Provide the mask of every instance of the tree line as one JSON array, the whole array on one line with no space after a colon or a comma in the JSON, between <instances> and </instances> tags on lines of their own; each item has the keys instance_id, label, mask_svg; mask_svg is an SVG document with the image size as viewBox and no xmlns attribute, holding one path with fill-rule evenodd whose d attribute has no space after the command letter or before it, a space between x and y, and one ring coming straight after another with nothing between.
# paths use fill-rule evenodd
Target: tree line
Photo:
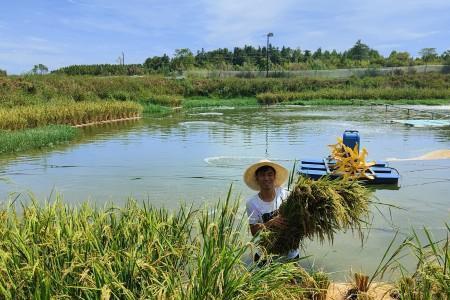
<instances>
[{"instance_id":1,"label":"tree line","mask_svg":"<svg viewBox=\"0 0 450 300\"><path fill-rule=\"evenodd\" d=\"M405 51L392 51L386 58L376 50L358 40L350 49L341 52L318 49L313 51L287 47L275 47L269 44L269 48L248 46L236 47L232 50L221 48L209 51L202 49L194 54L189 48L177 49L172 57L166 55L149 57L141 64L122 64L74 65L57 69L53 73L72 75L129 75L162 74L176 73L188 70L220 70L243 71L258 71L266 70L268 62L271 70L285 71L304 70L318 70L352 68L370 68L393 67L435 64L443 64L450 65L450 49L440 54L433 48L423 48L416 57Z\"/></svg>"}]
</instances>

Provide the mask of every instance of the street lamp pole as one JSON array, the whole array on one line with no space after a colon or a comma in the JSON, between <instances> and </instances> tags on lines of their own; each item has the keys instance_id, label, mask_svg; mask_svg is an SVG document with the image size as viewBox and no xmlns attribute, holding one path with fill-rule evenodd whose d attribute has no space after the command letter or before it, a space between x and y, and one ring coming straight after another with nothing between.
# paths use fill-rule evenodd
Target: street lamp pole
<instances>
[{"instance_id":1,"label":"street lamp pole","mask_svg":"<svg viewBox=\"0 0 450 300\"><path fill-rule=\"evenodd\" d=\"M266 77L268 77L269 69L269 37L273 37L273 33L271 32L270 31L267 35L267 39L266 56Z\"/></svg>"}]
</instances>

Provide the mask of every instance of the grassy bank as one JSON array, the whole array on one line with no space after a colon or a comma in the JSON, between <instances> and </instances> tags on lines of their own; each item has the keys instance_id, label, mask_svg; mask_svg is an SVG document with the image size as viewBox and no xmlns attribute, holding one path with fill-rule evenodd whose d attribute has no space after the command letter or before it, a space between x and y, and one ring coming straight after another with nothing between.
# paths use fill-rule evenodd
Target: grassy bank
<instances>
[{"instance_id":1,"label":"grassy bank","mask_svg":"<svg viewBox=\"0 0 450 300\"><path fill-rule=\"evenodd\" d=\"M420 100L424 102L427 101L422 99L440 99L450 101L450 89L435 89L425 88L421 89L413 88L397 88L399 89L387 88L382 89L374 88L368 88L364 89L360 88L350 88L346 89L321 89L316 91L292 92L266 93L258 94L256 97L259 103L264 104L273 104L292 101L307 100L334 100L338 99L345 100L381 100L394 101L397 103L402 100Z\"/></svg>"},{"instance_id":2,"label":"grassy bank","mask_svg":"<svg viewBox=\"0 0 450 300\"><path fill-rule=\"evenodd\" d=\"M416 93L422 93L420 98L442 98L432 96L433 91L448 91L444 96L449 99L448 90L450 86L450 75L429 73L427 74L418 74L338 79L290 78L256 78L252 79L236 78L209 79L191 78L179 80L154 76L130 77L125 76L109 77L49 75L44 76L0 77L0 107L13 107L47 103L51 101L72 101L81 102L114 100L123 101L145 101L150 100L154 104L173 105L173 99L196 97L223 98L231 98L254 97L259 94L266 93L305 93L315 99L325 98L317 96L334 90L339 91L354 90L354 99L365 99L366 90L373 90L383 97L401 99L410 98L417 99ZM329 96L337 99L347 99L336 94Z\"/></svg>"},{"instance_id":3,"label":"grassy bank","mask_svg":"<svg viewBox=\"0 0 450 300\"><path fill-rule=\"evenodd\" d=\"M0 108L0 129L7 130L13 130L38 127L53 124L60 124L77 125L101 121L118 119L138 116L142 111L142 106L137 103L131 102L121 102L110 101L106 102L86 102L52 103L26 106L22 106L11 108Z\"/></svg>"},{"instance_id":4,"label":"grassy bank","mask_svg":"<svg viewBox=\"0 0 450 300\"><path fill-rule=\"evenodd\" d=\"M47 147L73 140L77 133L77 129L64 125L52 125L40 128L28 129L17 131L0 131L0 153L8 153L24 151L32 149Z\"/></svg>"}]
</instances>

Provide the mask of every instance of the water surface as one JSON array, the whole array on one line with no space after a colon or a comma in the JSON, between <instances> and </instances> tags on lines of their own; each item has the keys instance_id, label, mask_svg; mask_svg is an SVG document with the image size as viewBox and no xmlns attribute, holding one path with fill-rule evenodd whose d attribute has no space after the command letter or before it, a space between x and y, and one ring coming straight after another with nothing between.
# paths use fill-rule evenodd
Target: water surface
<instances>
[{"instance_id":1,"label":"water surface","mask_svg":"<svg viewBox=\"0 0 450 300\"><path fill-rule=\"evenodd\" d=\"M16 156L4 156L0 158L0 176L8 178L8 182L0 181L0 199L6 199L10 193L21 193L20 200L27 201L27 193L31 191L41 200L55 193L62 193L66 202L74 204L87 200L100 204L112 201L120 205L130 196L141 200L146 198L155 205L175 209L183 202L200 204L224 198L231 184L236 196L246 197L253 193L242 183L242 175L248 164L263 158L274 159L291 170L294 159L323 157L329 154L328 144L333 144L346 128L360 131L362 146L369 150L369 159L403 158L416 157L437 149L450 149L450 128L416 128L390 122L395 119L404 119L408 117L404 111L390 110L386 112L384 108L356 107L273 107L275 108L201 109L178 113L164 118L149 117L136 121L100 125L81 129L82 133L75 143L44 151L30 152ZM401 176L400 189L378 189L375 194L379 201L402 207L404 210L380 208L386 216L382 217L375 209L372 229L363 249L358 240L350 234L338 234L333 246L310 243L304 253L315 257L309 261L330 271L344 271L336 277L347 275L349 267L368 272L373 271L396 230L400 230L401 235L413 228L429 227L438 238L444 234L444 222L450 221L450 160L435 160L431 161L394 161L390 164L399 170ZM450 112L440 108L439 112Z\"/></svg>"}]
</instances>

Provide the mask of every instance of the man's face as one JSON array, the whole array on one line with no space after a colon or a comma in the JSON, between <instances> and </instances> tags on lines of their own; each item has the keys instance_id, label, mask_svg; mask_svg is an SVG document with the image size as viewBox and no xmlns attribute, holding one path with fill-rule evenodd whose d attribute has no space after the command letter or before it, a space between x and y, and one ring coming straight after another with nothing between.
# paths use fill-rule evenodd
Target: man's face
<instances>
[{"instance_id":1,"label":"man's face","mask_svg":"<svg viewBox=\"0 0 450 300\"><path fill-rule=\"evenodd\" d=\"M275 173L274 171L269 169L270 170L262 171L258 172L256 175L256 180L262 191L263 190L270 189L274 188L275 178Z\"/></svg>"}]
</instances>

